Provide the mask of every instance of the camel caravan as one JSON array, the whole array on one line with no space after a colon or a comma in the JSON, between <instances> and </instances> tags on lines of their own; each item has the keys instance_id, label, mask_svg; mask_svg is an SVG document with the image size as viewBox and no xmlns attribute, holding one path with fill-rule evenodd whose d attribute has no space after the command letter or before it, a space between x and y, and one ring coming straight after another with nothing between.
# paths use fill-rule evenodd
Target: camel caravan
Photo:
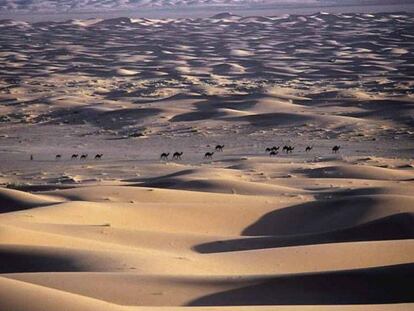
<instances>
[{"instance_id":1,"label":"camel caravan","mask_svg":"<svg viewBox=\"0 0 414 311\"><path fill-rule=\"evenodd\" d=\"M278 152L280 148L280 146L274 146L272 147L267 147L266 146L265 151L270 157L278 155ZM292 154L295 148L294 146L289 145L285 145L281 150L287 154ZM336 154L337 153L340 151L341 147L340 145L336 145L332 147L332 153ZM312 145L307 145L305 149L305 153L307 154L311 152L313 150L314 146Z\"/></svg>"},{"instance_id":2,"label":"camel caravan","mask_svg":"<svg viewBox=\"0 0 414 311\"><path fill-rule=\"evenodd\" d=\"M172 158L174 160L182 160L182 158L183 152L174 152ZM170 152L166 153L165 152L160 155L160 160L165 161L167 161L169 158L170 153L168 153Z\"/></svg>"},{"instance_id":3,"label":"camel caravan","mask_svg":"<svg viewBox=\"0 0 414 311\"><path fill-rule=\"evenodd\" d=\"M213 151L208 151L204 153L204 159L211 160L216 153L223 153L225 145L218 144L214 147ZM281 146L273 146L271 147L266 147L265 152L271 157L276 157L279 153ZM79 154L75 153L70 156L70 160L75 160L79 159L85 162L89 157L88 153ZM295 147L291 145L284 145L281 150L287 155L294 153ZM183 156L184 152L175 151L172 155L172 161L181 161ZM170 152L163 152L160 156L160 161L170 161ZM337 154L340 151L341 147L340 145L334 145L331 150L333 154ZM314 145L307 145L304 150L306 154L311 153L314 148ZM101 160L103 157L103 153L98 153L92 158L95 160ZM59 160L63 159L62 154L55 154L55 160ZM30 155L30 160L34 161L33 155Z\"/></svg>"},{"instance_id":4,"label":"camel caravan","mask_svg":"<svg viewBox=\"0 0 414 311\"><path fill-rule=\"evenodd\" d=\"M78 154L72 154L70 157L71 160L75 160L78 159L83 160L87 160L89 156L87 153L85 153L80 155ZM99 160L102 159L103 155L102 153L100 154L96 154L94 158L95 160ZM60 160L64 157L60 154L58 154L55 156L55 160Z\"/></svg>"},{"instance_id":5,"label":"camel caravan","mask_svg":"<svg viewBox=\"0 0 414 311\"><path fill-rule=\"evenodd\" d=\"M225 144L221 145L219 144L215 146L214 151L205 153L204 156L205 159L213 159L213 154L214 156L215 152L223 152ZM182 160L183 152L174 152L172 158L172 160ZM164 152L162 154L161 152L160 159L162 161L168 161L170 153Z\"/></svg>"},{"instance_id":6,"label":"camel caravan","mask_svg":"<svg viewBox=\"0 0 414 311\"><path fill-rule=\"evenodd\" d=\"M216 153L221 153L224 149L224 145L215 145L214 151L208 151L204 153L204 159L211 160ZM280 150L281 146L274 146L270 147L265 147L265 151L270 157L274 157L278 155ZM284 145L281 151L288 155L294 153L295 147L291 145ZM181 156L183 155L183 152L175 152L173 155L172 160L182 160ZM314 145L307 145L304 150L306 154L311 153L314 148ZM160 159L163 161L168 161L170 153L165 153L165 152L161 154ZM341 147L338 145L334 145L332 149L332 153L338 153Z\"/></svg>"}]
</instances>

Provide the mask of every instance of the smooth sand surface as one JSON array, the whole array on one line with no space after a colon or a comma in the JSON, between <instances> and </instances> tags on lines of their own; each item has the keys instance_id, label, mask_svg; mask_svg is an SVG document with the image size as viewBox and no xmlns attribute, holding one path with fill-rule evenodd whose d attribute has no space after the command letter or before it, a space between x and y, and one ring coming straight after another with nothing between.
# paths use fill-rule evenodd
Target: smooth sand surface
<instances>
[{"instance_id":1,"label":"smooth sand surface","mask_svg":"<svg viewBox=\"0 0 414 311\"><path fill-rule=\"evenodd\" d=\"M0 266L0 311L93 310L351 310L410 310L414 308L414 116L413 77L414 43L412 14L316 14L309 16L241 17L227 13L204 19L128 19L30 23L0 20ZM295 146L292 153L283 152L283 145ZM274 157L265 148L280 147ZM342 146L336 154L331 151L334 145ZM174 152L184 152L180 157L173 159ZM204 158L206 152L214 152L211 158ZM161 153L168 153L168 159L160 159ZM214 148L224 143L223 152Z\"/></svg>"}]
</instances>

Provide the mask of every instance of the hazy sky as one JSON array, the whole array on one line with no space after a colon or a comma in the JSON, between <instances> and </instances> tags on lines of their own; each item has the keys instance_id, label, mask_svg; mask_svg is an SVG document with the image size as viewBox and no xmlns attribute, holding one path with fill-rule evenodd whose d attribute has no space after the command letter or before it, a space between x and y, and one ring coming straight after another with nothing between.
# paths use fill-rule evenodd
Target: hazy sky
<instances>
[{"instance_id":1,"label":"hazy sky","mask_svg":"<svg viewBox=\"0 0 414 311\"><path fill-rule=\"evenodd\" d=\"M268 15L295 14L310 14L320 11L337 13L358 12L386 12L405 11L414 12L414 0L0 0L0 19L13 18L30 21L55 20L62 20L70 18L108 18L121 16L154 18L171 17L201 17L210 16L216 13L228 11L241 15Z\"/></svg>"},{"instance_id":2,"label":"hazy sky","mask_svg":"<svg viewBox=\"0 0 414 311\"><path fill-rule=\"evenodd\" d=\"M371 5L380 4L384 5L410 3L414 4L414 0L104 0L13 0L0 0L0 11L47 11L51 12L55 11L59 11L63 12L94 9L99 10L113 10L129 8L163 8L179 6L208 6L210 7L219 6L234 7L232 6L247 7L279 6L290 7L311 6L350 5Z\"/></svg>"}]
</instances>

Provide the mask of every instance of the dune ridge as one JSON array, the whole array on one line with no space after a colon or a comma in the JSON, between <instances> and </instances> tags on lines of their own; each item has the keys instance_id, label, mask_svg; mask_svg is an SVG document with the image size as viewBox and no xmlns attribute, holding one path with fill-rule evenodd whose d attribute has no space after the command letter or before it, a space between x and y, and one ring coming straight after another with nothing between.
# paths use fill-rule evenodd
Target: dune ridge
<instances>
[{"instance_id":1,"label":"dune ridge","mask_svg":"<svg viewBox=\"0 0 414 311\"><path fill-rule=\"evenodd\" d=\"M158 176L127 179L119 185L81 185L68 189L57 189L29 194L20 190L3 189L2 205L14 204L14 208L0 215L1 247L1 286L8 286L7 293L20 290L30 294L48 297L52 307L54 299L77 301L68 305L74 310L83 309L83 305L111 310L135 309L124 305L147 307L207 306L243 310L247 306L266 310L268 305L283 310L282 305L291 305L287 310L316 305L329 309L344 305L351 310L359 310L361 304L369 309L384 303L391 309L408 308L404 303L413 303L411 287L406 287L413 275L413 197L411 193L393 193L395 178L386 178L381 174L372 175L375 165L357 174L328 180L338 185L324 189L310 186L326 178L309 175L288 178L280 187L274 184L278 179L255 180L248 172L265 164L257 158L228 161L210 168L169 167L170 171ZM403 188L412 189L412 183L404 179L414 175L414 171L394 168L394 176L400 176ZM372 186L372 191L359 192L358 181L383 184L381 188ZM297 165L278 161L274 170L296 171ZM11 310L18 310L23 303L14 300L13 295L5 300ZM344 183L356 182L356 191L343 194ZM209 183L189 183L184 181L204 177ZM351 164L337 162L335 167L346 168ZM44 205L40 198L54 198ZM227 193L222 187L239 190Z\"/></svg>"}]
</instances>

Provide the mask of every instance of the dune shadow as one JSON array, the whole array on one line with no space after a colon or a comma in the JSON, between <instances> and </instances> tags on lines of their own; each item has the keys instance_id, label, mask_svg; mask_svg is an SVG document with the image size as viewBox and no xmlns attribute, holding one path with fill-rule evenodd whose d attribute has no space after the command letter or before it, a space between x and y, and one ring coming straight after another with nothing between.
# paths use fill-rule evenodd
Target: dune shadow
<instances>
[{"instance_id":1,"label":"dune shadow","mask_svg":"<svg viewBox=\"0 0 414 311\"><path fill-rule=\"evenodd\" d=\"M311 245L329 243L349 242L370 241L391 240L414 239L414 215L409 213L402 213L389 216L364 224L349 228L325 233L287 236L272 236L245 238L217 241L200 244L193 247L194 250L200 253L210 253L227 252L260 249L305 245Z\"/></svg>"},{"instance_id":2,"label":"dune shadow","mask_svg":"<svg viewBox=\"0 0 414 311\"><path fill-rule=\"evenodd\" d=\"M194 121L198 121L216 118L223 118L227 116L221 109L231 109L236 110L247 111L255 106L257 102L257 98L261 97L257 95L253 96L251 95L232 95L230 96L209 96L204 100L193 105L197 109L194 111L188 112L174 116L170 121L173 122Z\"/></svg>"},{"instance_id":3,"label":"dune shadow","mask_svg":"<svg viewBox=\"0 0 414 311\"><path fill-rule=\"evenodd\" d=\"M122 181L129 182L136 182L151 183L162 182L163 180L170 179L183 176L190 175L196 172L196 170L192 169L183 169L185 170L180 170L176 172L171 173L164 175L152 177L145 177L139 178L125 179Z\"/></svg>"},{"instance_id":4,"label":"dune shadow","mask_svg":"<svg viewBox=\"0 0 414 311\"><path fill-rule=\"evenodd\" d=\"M41 200L37 200L37 196L31 196L29 193L29 198L22 198L22 199L14 197L13 194L10 194L6 192L4 193L0 193L0 214L26 210L34 208L49 206L54 205L60 202L50 202Z\"/></svg>"},{"instance_id":5,"label":"dune shadow","mask_svg":"<svg viewBox=\"0 0 414 311\"><path fill-rule=\"evenodd\" d=\"M202 179L184 180L177 178L168 178L137 184L133 184L128 186L133 186L151 188L169 189L191 191L203 192L222 193L232 193L233 189L219 184L219 181L212 179L204 180Z\"/></svg>"},{"instance_id":6,"label":"dune shadow","mask_svg":"<svg viewBox=\"0 0 414 311\"><path fill-rule=\"evenodd\" d=\"M77 185L57 184L38 184L40 185L33 184L35 185L23 184L22 185L16 184L18 185L13 185L7 186L7 188L26 192L38 192L49 191L67 189L71 189L79 187Z\"/></svg>"},{"instance_id":7,"label":"dune shadow","mask_svg":"<svg viewBox=\"0 0 414 311\"><path fill-rule=\"evenodd\" d=\"M188 306L217 306L270 305L312 305L371 304L404 303L414 302L414 287L412 286L414 274L414 264L405 264L401 265L391 266L369 269L351 270L347 271L318 273L276 277L271 279L265 279L242 287L208 295L189 301Z\"/></svg>"},{"instance_id":8,"label":"dune shadow","mask_svg":"<svg viewBox=\"0 0 414 311\"><path fill-rule=\"evenodd\" d=\"M358 221L375 209L376 201L375 197L363 196L356 197L304 203L272 211L264 215L255 222L242 231L242 235L249 236L295 235L320 233L343 229L354 226L358 223Z\"/></svg>"},{"instance_id":9,"label":"dune shadow","mask_svg":"<svg viewBox=\"0 0 414 311\"><path fill-rule=\"evenodd\" d=\"M186 122L194 121L209 120L207 119L220 118L223 114L217 111L194 111L196 112L191 112L185 113L175 116L170 119L171 122L181 122L188 121Z\"/></svg>"},{"instance_id":10,"label":"dune shadow","mask_svg":"<svg viewBox=\"0 0 414 311\"><path fill-rule=\"evenodd\" d=\"M35 250L9 249L0 249L0 273L17 273L40 272L58 272L81 271L89 271L85 266L76 262L76 260L62 255L42 252Z\"/></svg>"},{"instance_id":11,"label":"dune shadow","mask_svg":"<svg viewBox=\"0 0 414 311\"><path fill-rule=\"evenodd\" d=\"M309 190L314 191L314 195L316 199L321 200L325 200L334 198L337 199L350 197L357 196L361 196L384 195L410 195L410 192L404 188L387 189L386 187L369 187L365 188L361 188L347 189L348 188L340 189L334 189L336 190L331 192L332 188L324 188L318 189L321 191L315 192L315 189L311 189Z\"/></svg>"},{"instance_id":12,"label":"dune shadow","mask_svg":"<svg viewBox=\"0 0 414 311\"><path fill-rule=\"evenodd\" d=\"M40 204L20 203L22 204L14 203L7 203L2 202L0 208L0 214L6 213L10 213L19 211L28 210L33 208L44 207L59 204L57 203L48 203Z\"/></svg>"},{"instance_id":13,"label":"dune shadow","mask_svg":"<svg viewBox=\"0 0 414 311\"><path fill-rule=\"evenodd\" d=\"M89 123L104 129L120 129L128 126L135 125L139 122L143 121L144 119L158 115L161 111L160 109L152 108L137 108L121 109L109 111L103 111L88 107L83 107L70 108L60 109L38 117L39 121L42 119L46 119L51 124L59 123L72 124L80 124Z\"/></svg>"},{"instance_id":14,"label":"dune shadow","mask_svg":"<svg viewBox=\"0 0 414 311\"><path fill-rule=\"evenodd\" d=\"M312 116L301 114L276 112L274 113L264 113L254 114L246 116L228 117L222 119L229 121L244 121L249 122L253 126L291 126L292 124L299 125L309 121L316 119Z\"/></svg>"}]
</instances>

